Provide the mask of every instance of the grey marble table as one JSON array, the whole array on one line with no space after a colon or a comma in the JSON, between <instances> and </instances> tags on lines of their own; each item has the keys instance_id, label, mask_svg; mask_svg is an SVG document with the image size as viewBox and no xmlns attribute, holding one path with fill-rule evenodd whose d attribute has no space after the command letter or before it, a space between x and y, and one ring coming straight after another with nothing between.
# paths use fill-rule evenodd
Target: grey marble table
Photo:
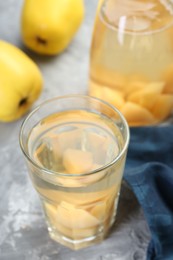
<instances>
[{"instance_id":1,"label":"grey marble table","mask_svg":"<svg viewBox=\"0 0 173 260\"><path fill-rule=\"evenodd\" d=\"M73 251L56 243L49 238L43 214L38 197L31 184L18 143L18 135L20 126L23 119L16 122L7 124L0 123L0 227L0 260L84 260L142 260L146 259L146 251L149 239L149 232L141 210L135 198L130 189L123 183L119 206L119 211L115 225L114 225L108 238L99 245L77 251ZM18 46L30 55L41 69L44 79L44 90L36 105L46 99L60 95L72 93L87 93L88 65L90 44L95 11L96 10L97 0L85 0L86 13L84 22L72 43L64 53L56 57L48 58L35 55L24 48L21 41L20 34L20 17L22 0L8 0L4 1L0 1L0 38L10 42Z\"/></svg>"}]
</instances>

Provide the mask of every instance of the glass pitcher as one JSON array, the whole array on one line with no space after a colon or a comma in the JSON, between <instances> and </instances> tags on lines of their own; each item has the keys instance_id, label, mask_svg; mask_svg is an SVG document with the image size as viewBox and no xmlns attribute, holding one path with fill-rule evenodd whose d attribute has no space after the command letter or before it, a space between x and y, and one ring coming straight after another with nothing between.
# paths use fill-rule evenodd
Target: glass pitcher
<instances>
[{"instance_id":1,"label":"glass pitcher","mask_svg":"<svg viewBox=\"0 0 173 260\"><path fill-rule=\"evenodd\" d=\"M173 1L169 0L100 0L98 7L93 34L90 57L90 67L89 94L107 101L119 109L125 116L130 126L137 126L158 124L168 119L171 115L173 108Z\"/></svg>"}]
</instances>

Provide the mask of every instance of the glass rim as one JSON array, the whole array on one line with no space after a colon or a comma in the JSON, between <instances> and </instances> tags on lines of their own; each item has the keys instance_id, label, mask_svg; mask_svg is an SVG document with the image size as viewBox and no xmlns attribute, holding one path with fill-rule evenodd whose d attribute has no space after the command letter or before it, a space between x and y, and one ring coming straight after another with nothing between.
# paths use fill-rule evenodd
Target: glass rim
<instances>
[{"instance_id":1,"label":"glass rim","mask_svg":"<svg viewBox=\"0 0 173 260\"><path fill-rule=\"evenodd\" d=\"M129 142L130 138L130 130L127 122L125 118L121 112L115 107L107 102L98 98L92 96L79 94L69 94L71 95L66 95L54 97L42 102L42 103L32 110L29 114L24 120L20 128L19 135L19 143L22 151L26 159L39 170L44 173L50 175L54 176L69 177L79 177L86 176L98 173L109 168L119 161L124 154L128 147ZM118 114L122 121L125 127L126 131L126 139L122 149L120 153L112 160L108 163L99 168L94 169L94 170L79 174L77 173L64 173L51 170L45 168L36 163L36 162L29 154L24 147L23 140L23 135L24 129L29 119L38 111L47 104L57 100L57 101L63 99L68 99L69 98L76 98L91 99L97 101L104 104L109 107L115 112Z\"/></svg>"}]
</instances>

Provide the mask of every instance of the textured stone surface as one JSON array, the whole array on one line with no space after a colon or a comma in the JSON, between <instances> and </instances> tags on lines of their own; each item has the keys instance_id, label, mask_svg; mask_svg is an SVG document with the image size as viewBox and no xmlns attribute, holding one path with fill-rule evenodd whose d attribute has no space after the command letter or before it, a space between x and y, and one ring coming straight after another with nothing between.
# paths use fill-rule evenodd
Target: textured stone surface
<instances>
[{"instance_id":1,"label":"textured stone surface","mask_svg":"<svg viewBox=\"0 0 173 260\"><path fill-rule=\"evenodd\" d=\"M146 257L146 250L149 239L149 234L147 226L140 208L131 191L125 184L123 187L119 207L119 213L115 224L108 238L99 245L75 252L56 243L49 238L44 218L38 197L32 186L28 176L23 157L18 144L18 133L23 118L17 122L8 124L0 124L0 181L0 260L83 260L144 260ZM72 93L87 93L87 87L89 49L95 10L97 2L96 0L86 0L86 16L82 26L69 48L62 54L58 56L50 58L42 57L35 55L24 48L20 38L20 16L22 0L7 0L5 1L0 1L0 38L10 42L18 46L27 52L39 66L43 74L45 83L43 93L36 105L45 99L60 95Z\"/></svg>"}]
</instances>

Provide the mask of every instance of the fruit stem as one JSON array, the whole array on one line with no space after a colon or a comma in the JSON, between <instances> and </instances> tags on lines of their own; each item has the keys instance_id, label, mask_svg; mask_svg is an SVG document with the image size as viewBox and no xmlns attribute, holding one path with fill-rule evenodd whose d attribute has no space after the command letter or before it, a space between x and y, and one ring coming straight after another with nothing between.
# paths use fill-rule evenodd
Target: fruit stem
<instances>
[{"instance_id":1,"label":"fruit stem","mask_svg":"<svg viewBox=\"0 0 173 260\"><path fill-rule=\"evenodd\" d=\"M27 102L27 98L22 98L24 99L21 99L19 103L19 107L24 106Z\"/></svg>"},{"instance_id":2,"label":"fruit stem","mask_svg":"<svg viewBox=\"0 0 173 260\"><path fill-rule=\"evenodd\" d=\"M38 38L36 38L39 44L46 45L47 44L47 40L44 39L38 36L36 37Z\"/></svg>"}]
</instances>

